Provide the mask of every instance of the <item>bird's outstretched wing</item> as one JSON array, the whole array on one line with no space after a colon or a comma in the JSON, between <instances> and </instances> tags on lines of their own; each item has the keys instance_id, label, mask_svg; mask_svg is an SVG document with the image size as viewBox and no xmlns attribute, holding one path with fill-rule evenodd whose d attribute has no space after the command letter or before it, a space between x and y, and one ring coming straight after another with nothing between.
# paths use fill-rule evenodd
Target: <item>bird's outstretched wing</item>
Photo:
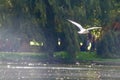
<instances>
[{"instance_id":1,"label":"bird's outstretched wing","mask_svg":"<svg viewBox=\"0 0 120 80\"><path fill-rule=\"evenodd\" d=\"M67 19L68 21L77 26L80 30L84 29L80 24L74 21Z\"/></svg>"},{"instance_id":2,"label":"bird's outstretched wing","mask_svg":"<svg viewBox=\"0 0 120 80\"><path fill-rule=\"evenodd\" d=\"M99 29L103 27L90 27L92 28L87 28L87 30Z\"/></svg>"}]
</instances>

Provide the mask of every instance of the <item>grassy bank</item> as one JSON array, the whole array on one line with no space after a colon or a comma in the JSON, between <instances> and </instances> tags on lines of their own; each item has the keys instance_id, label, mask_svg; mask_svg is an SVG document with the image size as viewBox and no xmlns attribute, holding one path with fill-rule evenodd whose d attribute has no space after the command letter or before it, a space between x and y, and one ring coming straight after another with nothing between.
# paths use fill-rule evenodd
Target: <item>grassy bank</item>
<instances>
[{"instance_id":1,"label":"grassy bank","mask_svg":"<svg viewBox=\"0 0 120 80\"><path fill-rule=\"evenodd\" d=\"M80 52L76 54L76 60L79 60L77 61L82 60L94 60L98 59L98 57L95 52ZM54 57L60 59L68 59L70 56L70 54L66 52L65 52L61 51L63 52L58 52L54 53Z\"/></svg>"},{"instance_id":2,"label":"grassy bank","mask_svg":"<svg viewBox=\"0 0 120 80\"><path fill-rule=\"evenodd\" d=\"M19 52L0 52L0 61L19 61L17 62L22 61L31 61L29 62L33 61L35 62L38 61L44 61L42 62L50 61L52 63L53 62L57 62L64 63L65 62L66 63L70 61L71 60L70 56L72 56L68 53L63 51L59 52L57 52L53 53L53 57L52 60L48 57L49 56L44 53L31 53L21 52L23 53ZM91 52L92 53L84 52L80 52L82 53L78 53L76 56L76 60L79 61L86 60L84 61L95 60L97 58L95 53Z\"/></svg>"},{"instance_id":3,"label":"grassy bank","mask_svg":"<svg viewBox=\"0 0 120 80\"><path fill-rule=\"evenodd\" d=\"M0 52L0 61L6 61L19 62L26 61L27 62L31 62L42 61L48 58L46 57L48 56L46 56L41 53L31 53L21 52L23 53L19 52Z\"/></svg>"},{"instance_id":4,"label":"grassy bank","mask_svg":"<svg viewBox=\"0 0 120 80\"><path fill-rule=\"evenodd\" d=\"M50 58L46 55L44 54L46 53L26 53L22 52L24 53L12 52L0 52L0 63L2 60L2 62L6 61L19 62L51 62L51 63L55 62L62 63L66 63L70 60L70 56L69 53L62 51L61 52L57 52L53 53L53 58L51 61ZM101 64L120 64L120 59L104 59L97 56L95 52L79 52L81 53L77 53L76 56L76 61L81 62L86 62L84 63L88 62L91 62Z\"/></svg>"},{"instance_id":5,"label":"grassy bank","mask_svg":"<svg viewBox=\"0 0 120 80\"><path fill-rule=\"evenodd\" d=\"M102 58L98 56L97 55L95 52L80 52L76 54L76 61L80 62L89 63L103 64L113 64L114 65L115 64L120 65L120 59L119 58L115 59L117 58ZM62 59L64 62L65 59L69 59L69 53L63 52L57 52L53 55L55 55L55 58L60 59Z\"/></svg>"}]
</instances>

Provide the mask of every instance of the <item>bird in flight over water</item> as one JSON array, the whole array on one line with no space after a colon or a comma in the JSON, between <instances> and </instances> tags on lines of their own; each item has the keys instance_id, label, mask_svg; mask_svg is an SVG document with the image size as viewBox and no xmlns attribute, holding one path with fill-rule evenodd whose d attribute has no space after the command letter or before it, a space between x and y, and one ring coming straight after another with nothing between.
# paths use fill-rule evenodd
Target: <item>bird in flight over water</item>
<instances>
[{"instance_id":1,"label":"bird in flight over water","mask_svg":"<svg viewBox=\"0 0 120 80\"><path fill-rule=\"evenodd\" d=\"M89 30L98 29L103 28L101 27L96 27L86 28L88 29L83 28L80 24L74 21L67 19L68 21L77 26L77 27L81 30L77 32L80 34L85 34L89 33Z\"/></svg>"}]
</instances>

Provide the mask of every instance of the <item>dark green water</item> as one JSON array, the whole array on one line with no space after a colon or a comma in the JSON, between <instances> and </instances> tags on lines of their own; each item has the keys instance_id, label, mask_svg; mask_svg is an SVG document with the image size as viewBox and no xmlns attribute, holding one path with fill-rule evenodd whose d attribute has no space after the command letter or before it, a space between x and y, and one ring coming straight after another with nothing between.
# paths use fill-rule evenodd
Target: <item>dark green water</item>
<instances>
[{"instance_id":1,"label":"dark green water","mask_svg":"<svg viewBox=\"0 0 120 80\"><path fill-rule=\"evenodd\" d=\"M0 80L120 80L120 66L114 65L93 65L95 64L87 65L71 65L55 64L49 64L33 63L29 63L26 62L22 63L0 63Z\"/></svg>"}]
</instances>

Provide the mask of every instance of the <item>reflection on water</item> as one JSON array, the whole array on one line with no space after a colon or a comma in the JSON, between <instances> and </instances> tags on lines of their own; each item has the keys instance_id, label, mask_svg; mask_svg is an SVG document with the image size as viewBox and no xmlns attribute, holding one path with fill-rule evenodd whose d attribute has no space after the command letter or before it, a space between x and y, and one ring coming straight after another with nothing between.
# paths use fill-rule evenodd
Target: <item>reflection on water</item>
<instances>
[{"instance_id":1,"label":"reflection on water","mask_svg":"<svg viewBox=\"0 0 120 80\"><path fill-rule=\"evenodd\" d=\"M0 63L0 80L120 80L120 66L114 66L110 65L112 66L102 65L68 65L49 64L33 63L18 63L20 64L16 63Z\"/></svg>"}]
</instances>

